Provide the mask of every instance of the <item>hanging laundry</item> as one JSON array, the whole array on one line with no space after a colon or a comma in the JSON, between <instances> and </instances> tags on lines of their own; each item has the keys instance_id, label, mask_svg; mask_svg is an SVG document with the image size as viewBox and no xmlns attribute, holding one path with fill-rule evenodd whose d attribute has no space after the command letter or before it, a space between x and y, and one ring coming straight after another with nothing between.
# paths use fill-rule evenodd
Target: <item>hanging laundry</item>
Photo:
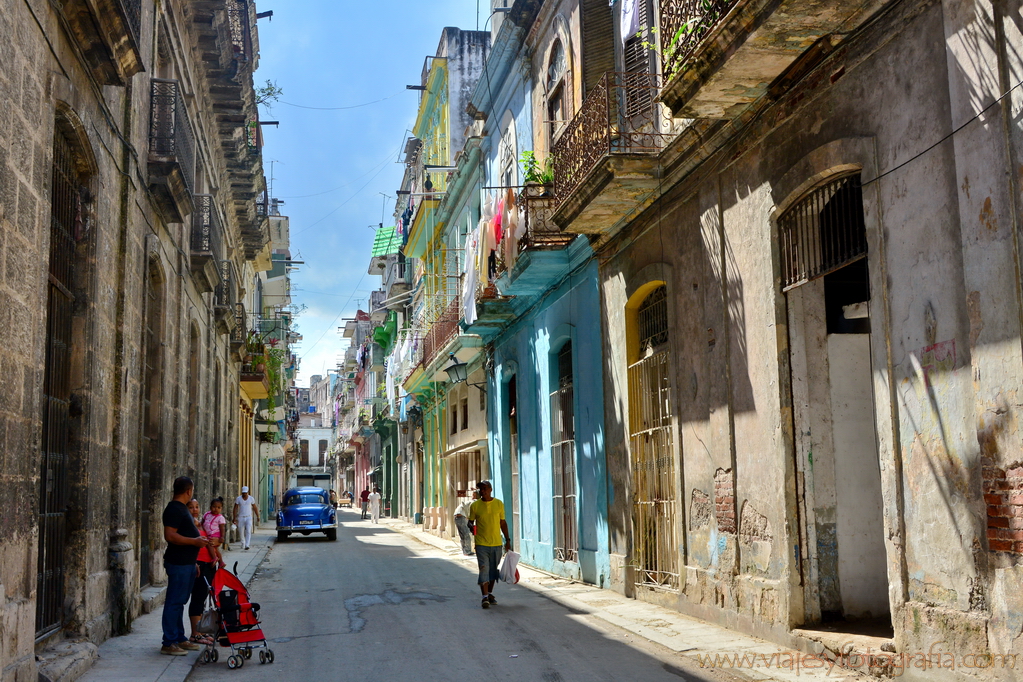
<instances>
[{"instance_id":1,"label":"hanging laundry","mask_svg":"<svg viewBox=\"0 0 1023 682\"><path fill-rule=\"evenodd\" d=\"M518 212L515 195L512 189L508 188L506 192L505 203L505 217L504 228L505 232L504 237L503 247L505 266L508 271L512 269L518 253L518 236L516 235L518 224Z\"/></svg>"},{"instance_id":2,"label":"hanging laundry","mask_svg":"<svg viewBox=\"0 0 1023 682\"><path fill-rule=\"evenodd\" d=\"M623 45L631 38L635 37L640 29L640 2L646 0L622 0L621 17L621 37Z\"/></svg>"}]
</instances>

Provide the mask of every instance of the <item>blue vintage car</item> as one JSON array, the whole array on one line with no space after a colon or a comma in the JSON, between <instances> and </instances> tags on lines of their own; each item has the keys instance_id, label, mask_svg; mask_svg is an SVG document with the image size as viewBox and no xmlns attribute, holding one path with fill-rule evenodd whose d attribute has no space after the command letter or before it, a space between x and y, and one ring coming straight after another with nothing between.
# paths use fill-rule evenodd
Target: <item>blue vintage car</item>
<instances>
[{"instance_id":1,"label":"blue vintage car","mask_svg":"<svg viewBox=\"0 0 1023 682\"><path fill-rule=\"evenodd\" d=\"M335 511L330 503L327 491L316 487L298 487L287 490L283 495L281 508L277 515L277 535L280 542L293 533L308 535L313 532L323 532L329 540L337 540L337 523Z\"/></svg>"}]
</instances>

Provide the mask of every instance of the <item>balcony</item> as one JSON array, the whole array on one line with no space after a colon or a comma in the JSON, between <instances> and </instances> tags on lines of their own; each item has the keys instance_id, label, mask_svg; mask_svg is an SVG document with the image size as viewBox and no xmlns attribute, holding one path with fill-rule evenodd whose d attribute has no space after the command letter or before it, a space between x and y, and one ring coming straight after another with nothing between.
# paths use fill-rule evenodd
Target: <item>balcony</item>
<instances>
[{"instance_id":1,"label":"balcony","mask_svg":"<svg viewBox=\"0 0 1023 682\"><path fill-rule=\"evenodd\" d=\"M195 163L195 139L180 90L179 82L175 80L151 79L150 125L148 165L150 188L164 217L171 223L180 223L194 211L193 195Z\"/></svg>"},{"instance_id":2,"label":"balcony","mask_svg":"<svg viewBox=\"0 0 1023 682\"><path fill-rule=\"evenodd\" d=\"M676 137L679 127L666 108L656 102L661 81L657 75L645 73L617 73L607 72L597 83L585 99L580 109L554 143L551 154L555 174L554 191L556 206L552 218L565 232L599 234L608 232L621 220L651 202L659 183L658 154Z\"/></svg>"},{"instance_id":3,"label":"balcony","mask_svg":"<svg viewBox=\"0 0 1023 682\"><path fill-rule=\"evenodd\" d=\"M96 80L105 85L123 85L135 74L144 70L139 46L141 42L141 0L66 0L60 5L71 35L80 48L82 56Z\"/></svg>"},{"instance_id":4,"label":"balcony","mask_svg":"<svg viewBox=\"0 0 1023 682\"><path fill-rule=\"evenodd\" d=\"M664 73L669 75L660 98L676 116L689 118L732 119L778 84L786 86L800 77L832 51L839 41L874 14L887 0L684 0L660 0L660 28Z\"/></svg>"},{"instance_id":5,"label":"balcony","mask_svg":"<svg viewBox=\"0 0 1023 682\"><path fill-rule=\"evenodd\" d=\"M229 260L221 260L219 269L220 281L214 291L214 312L215 322L218 332L222 334L231 334L237 326L236 295L236 287L233 263Z\"/></svg>"},{"instance_id":6,"label":"balcony","mask_svg":"<svg viewBox=\"0 0 1023 682\"><path fill-rule=\"evenodd\" d=\"M423 341L423 363L428 365L457 333L459 329L459 323L462 317L461 296L457 295L447 304L444 310L431 326Z\"/></svg>"},{"instance_id":7,"label":"balcony","mask_svg":"<svg viewBox=\"0 0 1023 682\"><path fill-rule=\"evenodd\" d=\"M413 267L410 261L400 255L395 259L391 260L386 267L383 280L383 287L386 295L385 302L387 308L391 310L400 310L407 304L407 297L400 296L411 290L413 279Z\"/></svg>"},{"instance_id":8,"label":"balcony","mask_svg":"<svg viewBox=\"0 0 1023 682\"><path fill-rule=\"evenodd\" d=\"M247 258L254 259L255 255L264 248L270 239L268 218L270 206L267 189L265 188L255 194L253 202L249 205L254 207L254 218L250 221L243 221L241 225L241 234L245 249ZM255 248L258 243L259 247Z\"/></svg>"},{"instance_id":9,"label":"balcony","mask_svg":"<svg viewBox=\"0 0 1023 682\"><path fill-rule=\"evenodd\" d=\"M243 365L240 374L240 387L251 400L264 399L269 397L269 384L265 369L255 365Z\"/></svg>"},{"instance_id":10,"label":"balcony","mask_svg":"<svg viewBox=\"0 0 1023 682\"><path fill-rule=\"evenodd\" d=\"M198 289L203 293L215 290L221 284L222 276L221 270L223 250L222 245L223 231L213 195L194 195L195 210L192 215L192 222L190 263L192 275Z\"/></svg>"},{"instance_id":11,"label":"balcony","mask_svg":"<svg viewBox=\"0 0 1023 682\"><path fill-rule=\"evenodd\" d=\"M245 63L252 59L253 53L250 12L248 0L229 0L227 12L231 41L231 45L233 56L238 62Z\"/></svg>"},{"instance_id":12,"label":"balcony","mask_svg":"<svg viewBox=\"0 0 1023 682\"><path fill-rule=\"evenodd\" d=\"M237 301L234 306L234 325L230 332L230 351L232 359L236 361L243 362L247 359L246 339L247 333L245 305Z\"/></svg>"}]
</instances>

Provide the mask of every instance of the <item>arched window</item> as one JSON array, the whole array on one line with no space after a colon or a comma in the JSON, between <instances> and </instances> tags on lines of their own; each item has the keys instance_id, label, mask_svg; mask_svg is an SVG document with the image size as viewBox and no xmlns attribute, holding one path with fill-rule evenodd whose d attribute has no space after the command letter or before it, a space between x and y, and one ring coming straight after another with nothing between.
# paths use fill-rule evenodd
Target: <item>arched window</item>
<instances>
[{"instance_id":1,"label":"arched window","mask_svg":"<svg viewBox=\"0 0 1023 682\"><path fill-rule=\"evenodd\" d=\"M547 95L547 109L550 139L551 143L567 123L570 114L569 109L571 90L567 82L567 57L563 43L560 39L556 39L551 49L550 56L548 63L546 87Z\"/></svg>"},{"instance_id":2,"label":"arched window","mask_svg":"<svg viewBox=\"0 0 1023 682\"><path fill-rule=\"evenodd\" d=\"M640 349L641 356L668 342L667 304L667 291L665 285L661 285L652 291L639 307L638 314Z\"/></svg>"},{"instance_id":3,"label":"arched window","mask_svg":"<svg viewBox=\"0 0 1023 682\"><path fill-rule=\"evenodd\" d=\"M506 113L499 149L498 160L498 169L500 185L507 187L517 185L517 174L516 170L517 150L514 121L510 114Z\"/></svg>"},{"instance_id":4,"label":"arched window","mask_svg":"<svg viewBox=\"0 0 1023 682\"><path fill-rule=\"evenodd\" d=\"M86 233L86 177L75 140L58 122L54 136L51 172L51 191L50 242L48 270L45 360L42 393L41 464L38 513L39 528L36 615L36 633L45 634L59 628L64 620L65 540L68 534L65 518L69 502L69 461L73 453L71 441L72 355L74 328L76 246Z\"/></svg>"},{"instance_id":5,"label":"arched window","mask_svg":"<svg viewBox=\"0 0 1023 682\"><path fill-rule=\"evenodd\" d=\"M679 588L677 529L675 512L677 492L674 428L674 402L671 389L669 353L668 301L666 284L652 283L635 295L629 306L634 312L630 317L632 344L628 373L630 449L633 493L634 560L637 566L636 584L674 590Z\"/></svg>"}]
</instances>

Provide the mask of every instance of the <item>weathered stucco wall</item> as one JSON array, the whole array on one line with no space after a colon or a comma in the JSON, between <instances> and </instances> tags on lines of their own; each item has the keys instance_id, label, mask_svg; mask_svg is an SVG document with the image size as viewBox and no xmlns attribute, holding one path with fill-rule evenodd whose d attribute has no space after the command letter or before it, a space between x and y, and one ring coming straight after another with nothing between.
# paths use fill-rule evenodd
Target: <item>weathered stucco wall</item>
<instances>
[{"instance_id":1,"label":"weathered stucco wall","mask_svg":"<svg viewBox=\"0 0 1023 682\"><path fill-rule=\"evenodd\" d=\"M783 210L834 173L860 171L868 246L870 351L883 524L877 531L886 548L888 593L898 651L912 654L940 641L962 654L1018 652L1019 560L1023 530L1012 502L1021 492L1017 388L1021 376L1018 225L1021 132L1018 88L998 104L994 101L1020 80L1019 3L943 3L907 0L891 7L758 116L603 249L602 286L605 329L605 387L607 406L609 472L616 492L610 507L612 549L620 569L611 576L617 588L630 593L631 512L628 504L627 391L624 308L630 293L657 272L668 273L673 384L681 462L679 512L686 528L679 555L689 569L677 603L681 609L784 639L790 627L815 622L825 610L835 571L824 564L837 510L831 412L820 281L782 294L776 222ZM723 500L735 517L718 513ZM727 496L734 477L734 502Z\"/></svg>"}]
</instances>

